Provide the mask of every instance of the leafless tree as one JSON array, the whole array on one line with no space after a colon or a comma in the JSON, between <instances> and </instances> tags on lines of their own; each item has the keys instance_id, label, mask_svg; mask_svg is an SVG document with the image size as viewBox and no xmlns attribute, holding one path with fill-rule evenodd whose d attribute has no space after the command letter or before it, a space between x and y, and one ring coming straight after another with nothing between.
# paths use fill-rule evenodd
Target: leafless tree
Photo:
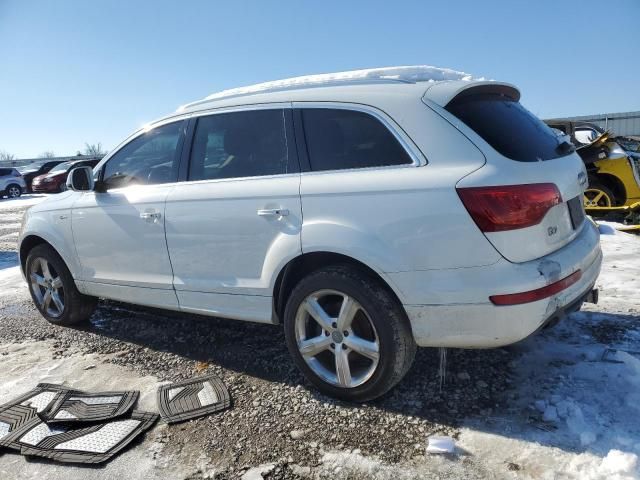
<instances>
[{"instance_id":1,"label":"leafless tree","mask_svg":"<svg viewBox=\"0 0 640 480\"><path fill-rule=\"evenodd\" d=\"M48 150L43 152L39 155L39 158L47 159L56 157L55 156L55 153L52 151Z\"/></svg>"},{"instance_id":2,"label":"leafless tree","mask_svg":"<svg viewBox=\"0 0 640 480\"><path fill-rule=\"evenodd\" d=\"M10 161L15 159L15 155L13 154L11 154L3 150L0 150L0 161Z\"/></svg>"},{"instance_id":3,"label":"leafless tree","mask_svg":"<svg viewBox=\"0 0 640 480\"><path fill-rule=\"evenodd\" d=\"M100 157L105 155L107 151L104 151L100 142L93 144L85 143L85 145L84 154L89 156Z\"/></svg>"}]
</instances>

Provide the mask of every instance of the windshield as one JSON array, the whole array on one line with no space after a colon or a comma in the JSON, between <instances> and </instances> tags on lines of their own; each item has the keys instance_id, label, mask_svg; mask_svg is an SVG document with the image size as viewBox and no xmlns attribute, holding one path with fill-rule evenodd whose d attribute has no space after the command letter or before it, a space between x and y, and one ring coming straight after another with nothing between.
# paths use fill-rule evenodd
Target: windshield
<instances>
[{"instance_id":1,"label":"windshield","mask_svg":"<svg viewBox=\"0 0 640 480\"><path fill-rule=\"evenodd\" d=\"M65 171L71 166L71 162L65 162L56 166L49 171L49 173L54 173L58 172Z\"/></svg>"}]
</instances>

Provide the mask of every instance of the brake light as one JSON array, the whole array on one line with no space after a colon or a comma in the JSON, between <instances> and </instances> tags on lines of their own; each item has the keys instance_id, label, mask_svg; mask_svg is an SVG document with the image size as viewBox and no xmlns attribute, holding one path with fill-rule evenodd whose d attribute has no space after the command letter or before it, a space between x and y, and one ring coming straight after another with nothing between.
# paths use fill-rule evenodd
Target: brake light
<instances>
[{"instance_id":1,"label":"brake light","mask_svg":"<svg viewBox=\"0 0 640 480\"><path fill-rule=\"evenodd\" d=\"M556 294L568 288L580 280L582 274L581 270L577 270L577 271L561 280L538 289L525 292L510 294L489 296L489 298L492 303L499 306L523 304L532 302L546 298Z\"/></svg>"},{"instance_id":2,"label":"brake light","mask_svg":"<svg viewBox=\"0 0 640 480\"><path fill-rule=\"evenodd\" d=\"M482 232L495 232L511 230L529 227L540 223L548 210L562 202L560 192L554 183L541 183L537 184L457 188L457 192L467 210Z\"/></svg>"}]
</instances>

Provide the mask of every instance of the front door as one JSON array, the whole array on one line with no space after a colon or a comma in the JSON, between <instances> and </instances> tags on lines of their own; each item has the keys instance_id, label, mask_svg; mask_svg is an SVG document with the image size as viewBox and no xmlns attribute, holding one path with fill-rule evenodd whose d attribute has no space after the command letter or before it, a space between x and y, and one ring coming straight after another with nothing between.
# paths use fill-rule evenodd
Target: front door
<instances>
[{"instance_id":1,"label":"front door","mask_svg":"<svg viewBox=\"0 0 640 480\"><path fill-rule=\"evenodd\" d=\"M180 121L157 127L138 136L112 155L101 168L101 178L96 191L84 193L74 205L72 213L72 222L75 245L81 266L79 286L85 293L145 305L173 308L178 306L172 283L173 276L165 238L165 204L168 193L174 187L178 177L179 160L184 137L184 123Z\"/></svg>"},{"instance_id":2,"label":"front door","mask_svg":"<svg viewBox=\"0 0 640 480\"><path fill-rule=\"evenodd\" d=\"M300 177L290 125L290 109L271 107L267 109L229 112L198 117L191 146L188 180L169 193L166 209L166 235L174 277L174 286L183 310L268 323L272 318L272 288L279 270L291 259L300 254L300 233L302 217L299 193Z\"/></svg>"}]
</instances>

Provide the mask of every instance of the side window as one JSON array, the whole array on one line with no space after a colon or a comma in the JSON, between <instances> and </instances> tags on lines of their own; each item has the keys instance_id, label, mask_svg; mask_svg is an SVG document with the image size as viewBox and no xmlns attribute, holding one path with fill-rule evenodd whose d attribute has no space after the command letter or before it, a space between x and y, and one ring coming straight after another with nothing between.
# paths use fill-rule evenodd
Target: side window
<instances>
[{"instance_id":1,"label":"side window","mask_svg":"<svg viewBox=\"0 0 640 480\"><path fill-rule=\"evenodd\" d=\"M179 154L177 150L183 122L180 121L155 128L137 137L117 152L104 166L103 180L107 189L125 187L131 185L168 183L177 181L178 176Z\"/></svg>"},{"instance_id":2,"label":"side window","mask_svg":"<svg viewBox=\"0 0 640 480\"><path fill-rule=\"evenodd\" d=\"M311 108L302 110L305 135L311 167L312 171L335 170L374 167L399 165L412 163L411 158L392 133L378 119L367 113L350 110L336 109Z\"/></svg>"},{"instance_id":3,"label":"side window","mask_svg":"<svg viewBox=\"0 0 640 480\"><path fill-rule=\"evenodd\" d=\"M261 110L226 113L200 117L197 123L191 151L189 180L199 180L232 178L273 175L288 173L288 157L284 110Z\"/></svg>"}]
</instances>

